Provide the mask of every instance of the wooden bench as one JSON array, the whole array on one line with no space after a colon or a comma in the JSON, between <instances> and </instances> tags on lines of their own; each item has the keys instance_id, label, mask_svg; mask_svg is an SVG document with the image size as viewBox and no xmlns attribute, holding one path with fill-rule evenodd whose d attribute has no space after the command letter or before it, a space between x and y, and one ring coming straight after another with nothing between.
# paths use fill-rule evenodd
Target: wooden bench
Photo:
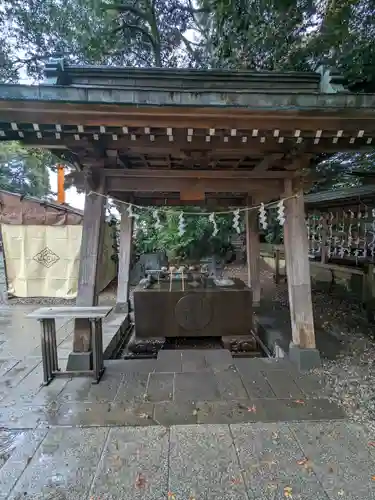
<instances>
[{"instance_id":1,"label":"wooden bench","mask_svg":"<svg viewBox=\"0 0 375 500\"><path fill-rule=\"evenodd\" d=\"M94 307L44 307L38 309L27 315L28 317L37 319L41 324L41 341L43 372L43 384L47 385L57 376L67 376L84 375L93 376L96 383L98 383L104 371L103 352L102 319L106 317L112 309L112 307L93 306ZM84 319L89 321L90 325L90 329L93 358L93 365L92 370L82 371L61 371L58 366L58 359L56 335L56 319L69 319Z\"/></svg>"}]
</instances>

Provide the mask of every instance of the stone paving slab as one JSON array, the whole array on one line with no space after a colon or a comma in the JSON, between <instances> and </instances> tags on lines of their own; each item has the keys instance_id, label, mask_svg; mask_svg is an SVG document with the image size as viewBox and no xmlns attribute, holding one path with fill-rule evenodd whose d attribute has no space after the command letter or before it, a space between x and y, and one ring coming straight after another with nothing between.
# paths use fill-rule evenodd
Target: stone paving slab
<instances>
[{"instance_id":1,"label":"stone paving slab","mask_svg":"<svg viewBox=\"0 0 375 500\"><path fill-rule=\"evenodd\" d=\"M168 490L168 480L169 430L155 426L146 428L127 428L111 430L108 438L107 445L99 463L90 492L90 497L97 499L146 500L159 500L167 498Z\"/></svg>"},{"instance_id":2,"label":"stone paving slab","mask_svg":"<svg viewBox=\"0 0 375 500\"><path fill-rule=\"evenodd\" d=\"M374 487L375 453L368 444L361 428L343 421L326 422L273 423L246 423L227 425L186 425L166 427L158 425L143 427L82 428L76 427L12 431L0 430L0 499L77 500L95 498L114 500L142 499L169 500L191 499L226 500L242 499L246 500L265 499L332 500L349 499L374 500Z\"/></svg>"},{"instance_id":3,"label":"stone paving slab","mask_svg":"<svg viewBox=\"0 0 375 500\"><path fill-rule=\"evenodd\" d=\"M137 402L139 403L147 400L147 390L150 374L146 373L130 373L125 375L118 389L115 399L115 401L119 402L128 403L132 404Z\"/></svg>"},{"instance_id":4,"label":"stone paving slab","mask_svg":"<svg viewBox=\"0 0 375 500\"><path fill-rule=\"evenodd\" d=\"M58 396L58 401L61 402L69 401L86 402L93 402L91 403L114 401L122 383L122 376L119 377L109 376L105 372L99 384L93 384L92 378L80 377L76 377L70 378ZM55 380L49 386L53 387Z\"/></svg>"},{"instance_id":5,"label":"stone paving slab","mask_svg":"<svg viewBox=\"0 0 375 500\"><path fill-rule=\"evenodd\" d=\"M357 495L349 498L358 498L358 493L375 495L374 473L375 465L368 445L359 440L349 431L347 423L329 423L325 425L312 422L307 425L303 423L295 423L290 426L297 440L309 458L317 477L330 497L334 497L338 489L350 490Z\"/></svg>"},{"instance_id":6,"label":"stone paving slab","mask_svg":"<svg viewBox=\"0 0 375 500\"><path fill-rule=\"evenodd\" d=\"M99 409L97 419L84 418L83 422L89 421L88 425L106 425L106 416L110 425L132 425L140 419L132 414L134 407L143 403L155 403L155 407L147 410L152 416L147 425L152 425L154 421L172 425L191 423L229 424L241 422L259 422L311 420L344 418L343 412L333 404L320 396L318 381L311 376L303 375L284 362L254 359L233 360L228 350L212 351L198 351L196 366L200 365L202 370L192 372L171 372L159 371L158 360L136 360L107 362L107 369L99 384L93 384L92 379L83 377L57 378L47 387L41 387L42 369L40 362L34 358L23 360L10 369L0 380L0 407L8 408L0 414L0 423L6 426L8 417L10 427L35 428L39 423L47 425L51 419L51 412L62 406L57 417L52 413L53 425L67 425L70 420L76 426L76 413L81 414L81 403L88 403ZM194 351L188 351L183 364L183 353L176 351L163 351L171 355L173 363L181 368L193 365ZM101 411L101 404L110 406L112 402L127 406L129 410L122 420L121 411ZM194 416L185 411L194 404Z\"/></svg>"},{"instance_id":7,"label":"stone paving slab","mask_svg":"<svg viewBox=\"0 0 375 500\"><path fill-rule=\"evenodd\" d=\"M238 370L247 393L249 398L269 398L276 397L275 393L272 388L267 379L266 379L261 371L257 372L250 367L248 370L244 369Z\"/></svg>"},{"instance_id":8,"label":"stone paving slab","mask_svg":"<svg viewBox=\"0 0 375 500\"><path fill-rule=\"evenodd\" d=\"M47 434L47 430L41 430L17 432L2 430L0 433L0 500L6 499L22 474L29 464L36 451Z\"/></svg>"},{"instance_id":9,"label":"stone paving slab","mask_svg":"<svg viewBox=\"0 0 375 500\"><path fill-rule=\"evenodd\" d=\"M284 398L303 399L305 395L297 385L291 374L284 370L282 373L282 377L280 376L280 372L276 370L271 370L267 371L263 371L262 374L265 378L271 387L277 398L286 399Z\"/></svg>"},{"instance_id":10,"label":"stone paving slab","mask_svg":"<svg viewBox=\"0 0 375 500\"><path fill-rule=\"evenodd\" d=\"M194 372L192 373L176 373L175 375L174 400L177 402L196 401L220 400L220 393L217 381L214 373L209 372L198 373Z\"/></svg>"},{"instance_id":11,"label":"stone paving slab","mask_svg":"<svg viewBox=\"0 0 375 500\"><path fill-rule=\"evenodd\" d=\"M147 389L146 396L147 401L156 402L169 401L173 399L174 387L174 373L151 373L149 377Z\"/></svg>"},{"instance_id":12,"label":"stone paving slab","mask_svg":"<svg viewBox=\"0 0 375 500\"><path fill-rule=\"evenodd\" d=\"M31 405L17 405L5 406L0 409L0 428L11 429L34 429L39 426L42 425L46 426L51 423L57 414L58 406L37 406L29 404Z\"/></svg>"},{"instance_id":13,"label":"stone paving slab","mask_svg":"<svg viewBox=\"0 0 375 500\"><path fill-rule=\"evenodd\" d=\"M254 497L247 494L241 473L241 469L233 445L233 441L228 426L210 425L194 426L172 427L170 439L170 454L169 461L170 465L169 482L169 491L174 494L176 499L203 498L209 500L247 500Z\"/></svg>"},{"instance_id":14,"label":"stone paving slab","mask_svg":"<svg viewBox=\"0 0 375 500\"><path fill-rule=\"evenodd\" d=\"M47 420L43 419L39 425L59 426L80 427L92 427L147 426L154 425L158 422L153 421L154 407L152 403L143 402L141 403L135 403L131 405L123 403L77 403L73 405L69 403L62 404Z\"/></svg>"},{"instance_id":15,"label":"stone paving slab","mask_svg":"<svg viewBox=\"0 0 375 500\"><path fill-rule=\"evenodd\" d=\"M161 350L158 354L155 370L159 372L182 372L182 355L181 351L177 350Z\"/></svg>"},{"instance_id":16,"label":"stone paving slab","mask_svg":"<svg viewBox=\"0 0 375 500\"><path fill-rule=\"evenodd\" d=\"M177 425L198 424L198 405L194 402L181 402L177 404L172 401L167 402L162 402L154 405L153 421L160 425L166 426Z\"/></svg>"},{"instance_id":17,"label":"stone paving slab","mask_svg":"<svg viewBox=\"0 0 375 500\"><path fill-rule=\"evenodd\" d=\"M16 500L23 498L34 500L81 500L88 497L88 493L92 482L108 436L108 430L103 428L91 429L77 429L51 429L36 451L35 455L30 458L28 465L22 474L8 498L10 500Z\"/></svg>"},{"instance_id":18,"label":"stone paving slab","mask_svg":"<svg viewBox=\"0 0 375 500\"><path fill-rule=\"evenodd\" d=\"M228 368L215 372L215 377L221 399L226 400L242 399L246 399L248 395L240 375L232 365Z\"/></svg>"},{"instance_id":19,"label":"stone paving slab","mask_svg":"<svg viewBox=\"0 0 375 500\"><path fill-rule=\"evenodd\" d=\"M209 369L209 366L207 362L204 349L199 351L193 350L187 350L181 350L181 361L182 365L181 372L201 372Z\"/></svg>"},{"instance_id":20,"label":"stone paving slab","mask_svg":"<svg viewBox=\"0 0 375 500\"><path fill-rule=\"evenodd\" d=\"M333 405L327 408L329 404L326 400L312 400L305 405L299 405L292 409L288 407L289 413L280 404L280 400L237 399L232 401L167 401L154 403L142 400L133 400L129 402L103 402L99 403L83 402L52 403L48 406L16 406L4 407L0 415L0 425L11 428L34 428L42 426L135 426L148 426L157 424L167 426L173 425L200 424L226 424L246 422L289 422L309 420L318 420L343 419L345 415Z\"/></svg>"}]
</instances>

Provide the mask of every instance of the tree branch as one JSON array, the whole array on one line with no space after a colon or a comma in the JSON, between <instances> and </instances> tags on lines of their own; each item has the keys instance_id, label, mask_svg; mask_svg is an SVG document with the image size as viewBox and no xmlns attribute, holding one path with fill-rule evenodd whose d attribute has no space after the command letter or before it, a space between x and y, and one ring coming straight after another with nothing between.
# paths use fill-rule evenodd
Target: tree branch
<instances>
[{"instance_id":1,"label":"tree branch","mask_svg":"<svg viewBox=\"0 0 375 500\"><path fill-rule=\"evenodd\" d=\"M155 42L152 36L148 31L147 29L141 26L130 24L123 22L121 25L113 30L112 33L117 33L121 31L125 31L127 29L130 31L138 31L140 32L148 38L150 42L154 47L155 43Z\"/></svg>"},{"instance_id":2,"label":"tree branch","mask_svg":"<svg viewBox=\"0 0 375 500\"><path fill-rule=\"evenodd\" d=\"M140 18L148 22L150 22L150 20L146 12L143 11L135 7L129 5L123 6L125 5L111 5L103 7L103 10L115 10L121 13L131 13Z\"/></svg>"}]
</instances>

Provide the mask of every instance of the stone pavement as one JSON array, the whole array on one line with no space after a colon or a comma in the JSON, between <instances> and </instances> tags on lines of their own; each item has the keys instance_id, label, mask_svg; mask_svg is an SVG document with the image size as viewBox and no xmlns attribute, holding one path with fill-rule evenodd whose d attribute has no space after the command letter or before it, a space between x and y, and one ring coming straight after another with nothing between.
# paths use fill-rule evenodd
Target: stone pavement
<instances>
[{"instance_id":1,"label":"stone pavement","mask_svg":"<svg viewBox=\"0 0 375 500\"><path fill-rule=\"evenodd\" d=\"M25 330L19 329L21 355L17 361L17 341L4 340L0 363L0 499L65 500L116 499L178 500L285 499L375 499L375 448L361 428L347 422L342 411L325 398L319 381L312 376L299 373L286 360L234 359L224 350L188 351L162 351L157 360L108 361L106 371L100 384L95 385L85 378L58 378L47 387L41 387L42 374L38 347L22 341L40 330L30 323ZM58 336L63 345L70 336L69 325L59 327ZM5 339L10 331L2 326Z\"/></svg>"}]
</instances>

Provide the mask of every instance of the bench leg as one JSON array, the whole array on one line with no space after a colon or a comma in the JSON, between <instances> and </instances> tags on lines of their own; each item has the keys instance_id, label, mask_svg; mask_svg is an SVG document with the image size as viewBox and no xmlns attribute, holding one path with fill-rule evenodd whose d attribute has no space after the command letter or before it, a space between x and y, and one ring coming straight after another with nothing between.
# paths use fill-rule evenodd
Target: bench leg
<instances>
[{"instance_id":1,"label":"bench leg","mask_svg":"<svg viewBox=\"0 0 375 500\"><path fill-rule=\"evenodd\" d=\"M97 319L95 320L91 320L92 350L93 348L93 369L95 382L98 384L104 372L103 353L102 325L102 319Z\"/></svg>"},{"instance_id":2,"label":"bench leg","mask_svg":"<svg viewBox=\"0 0 375 500\"><path fill-rule=\"evenodd\" d=\"M51 381L53 377L52 372L52 367L50 353L50 340L48 320L41 320L41 347L42 353L43 375L43 384L48 385Z\"/></svg>"},{"instance_id":3,"label":"bench leg","mask_svg":"<svg viewBox=\"0 0 375 500\"><path fill-rule=\"evenodd\" d=\"M45 321L45 326L47 333L49 344L49 356L51 368L51 373L55 372L59 370L58 365L57 345L56 334L56 326L55 319L49 319Z\"/></svg>"}]
</instances>

